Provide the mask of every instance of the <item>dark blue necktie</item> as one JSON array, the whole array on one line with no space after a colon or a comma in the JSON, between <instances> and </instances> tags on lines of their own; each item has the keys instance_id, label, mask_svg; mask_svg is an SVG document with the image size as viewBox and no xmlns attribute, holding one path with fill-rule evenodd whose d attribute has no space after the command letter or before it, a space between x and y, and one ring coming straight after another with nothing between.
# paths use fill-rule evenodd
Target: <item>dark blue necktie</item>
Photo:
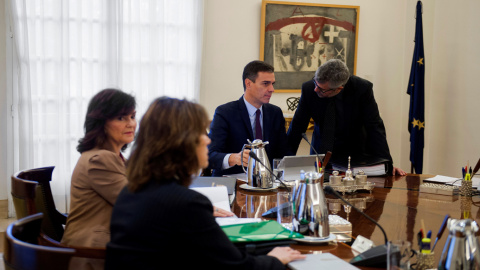
<instances>
[{"instance_id":1,"label":"dark blue necktie","mask_svg":"<svg viewBox=\"0 0 480 270\"><path fill-rule=\"evenodd\" d=\"M262 140L262 130L260 122L260 118L261 112L258 108L256 112L255 127L255 139L259 139Z\"/></svg>"}]
</instances>

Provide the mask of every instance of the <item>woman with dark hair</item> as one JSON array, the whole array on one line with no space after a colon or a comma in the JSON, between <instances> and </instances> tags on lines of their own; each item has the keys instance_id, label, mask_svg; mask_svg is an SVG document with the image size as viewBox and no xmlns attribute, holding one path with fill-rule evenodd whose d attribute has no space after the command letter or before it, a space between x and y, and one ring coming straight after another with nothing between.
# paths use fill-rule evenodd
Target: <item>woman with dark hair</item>
<instances>
[{"instance_id":1,"label":"woman with dark hair","mask_svg":"<svg viewBox=\"0 0 480 270\"><path fill-rule=\"evenodd\" d=\"M293 260L306 258L298 252L288 247L277 247L265 256L253 256L242 252L234 246L217 223L212 213L212 205L207 197L189 188L194 174L208 166L208 145L211 141L205 133L209 123L205 109L197 104L182 100L163 97L153 102L142 119L133 150L127 168L128 186L121 191L113 210L111 224L111 240L107 245L107 253L105 269L160 269L164 263L173 264L176 269L204 268L215 269L285 269L285 264Z\"/></svg>"},{"instance_id":2,"label":"woman with dark hair","mask_svg":"<svg viewBox=\"0 0 480 270\"><path fill-rule=\"evenodd\" d=\"M116 89L105 89L96 94L90 101L87 111L84 126L85 136L79 142L77 149L81 154L73 172L71 180L71 202L65 230L62 240L63 244L72 246L95 247L105 247L110 238L110 219L113 206L120 192L127 184L125 161L121 151L125 150L128 144L133 141L137 124L135 107L136 107L135 97Z\"/></svg>"}]
</instances>

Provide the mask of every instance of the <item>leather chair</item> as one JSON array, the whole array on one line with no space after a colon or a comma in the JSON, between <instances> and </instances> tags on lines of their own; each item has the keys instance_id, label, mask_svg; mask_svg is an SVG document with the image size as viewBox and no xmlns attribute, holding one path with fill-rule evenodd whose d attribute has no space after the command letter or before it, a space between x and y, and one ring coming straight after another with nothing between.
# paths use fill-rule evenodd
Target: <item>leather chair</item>
<instances>
[{"instance_id":1,"label":"leather chair","mask_svg":"<svg viewBox=\"0 0 480 270\"><path fill-rule=\"evenodd\" d=\"M39 212L45 213L42 224L42 232L55 241L61 241L64 231L64 226L66 223L66 215L61 213L56 209L51 190L50 183L52 174L54 167L49 167L39 168L22 171L12 176L12 196L18 218L22 218L29 215ZM33 182L37 184L33 193L32 194ZM31 206L33 200L35 208Z\"/></svg>"},{"instance_id":2,"label":"leather chair","mask_svg":"<svg viewBox=\"0 0 480 270\"><path fill-rule=\"evenodd\" d=\"M75 255L75 249L69 248L51 247L39 245L38 239L40 234L43 216L42 212L37 214L25 217L9 225L5 234L5 242L3 258L6 270L15 269L29 270L44 269L61 270L68 269L71 258Z\"/></svg>"},{"instance_id":3,"label":"leather chair","mask_svg":"<svg viewBox=\"0 0 480 270\"><path fill-rule=\"evenodd\" d=\"M39 240L42 245L63 248L71 248L75 249L75 256L78 257L96 259L105 259L106 252L106 248L97 248L70 246L60 243L63 234L67 216L61 213L56 209L50 186L51 177L54 167L37 168L20 172L12 176L12 195L13 201L18 218L23 218L27 216L39 213L43 213Z\"/></svg>"}]
</instances>

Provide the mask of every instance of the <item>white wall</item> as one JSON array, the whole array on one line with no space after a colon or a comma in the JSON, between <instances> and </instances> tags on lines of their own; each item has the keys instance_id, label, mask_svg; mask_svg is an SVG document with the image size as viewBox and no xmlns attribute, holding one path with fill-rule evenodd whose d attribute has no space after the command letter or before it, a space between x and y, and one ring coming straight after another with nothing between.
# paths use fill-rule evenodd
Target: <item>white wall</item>
<instances>
[{"instance_id":1,"label":"white wall","mask_svg":"<svg viewBox=\"0 0 480 270\"><path fill-rule=\"evenodd\" d=\"M423 16L426 72L426 129L424 173L458 176L460 169L468 161L473 167L480 156L480 123L477 119L480 93L476 88L478 68L480 33L476 28L480 23L480 18L475 12L480 9L480 1L473 0L441 1L423 0L424 10ZM387 129L387 135L392 155L397 166L409 171L409 136L406 129L409 101L406 89L413 52L415 21L414 17L416 0L322 0L323 4L360 5L360 15L357 60L357 74L374 82L375 95ZM260 35L261 0L205 0L204 49L200 101L207 109L211 117L217 105L239 98L243 92L241 74L245 64L259 57ZM6 89L6 40L4 12L5 0L0 0L0 91L0 200L5 199L7 182L11 173L7 169L6 141L8 108ZM270 101L286 110L285 98L300 95L296 93L276 93ZM315 2L311 0L302 0L296 2Z\"/></svg>"},{"instance_id":2,"label":"white wall","mask_svg":"<svg viewBox=\"0 0 480 270\"><path fill-rule=\"evenodd\" d=\"M440 174L458 177L461 166L469 162L473 167L480 156L480 121L476 120L480 91L475 90L475 80L478 69L475 65L480 55L480 50L476 49L479 43L480 33L476 28L480 23L480 17L473 13L480 9L480 1L474 0L446 1L423 0L423 24L426 71L426 123L424 165L423 173ZM320 3L360 6L360 14L357 56L357 75L372 81L377 102L386 127L390 150L396 166L410 172L409 154L410 150L409 135L407 128L409 97L406 92L413 52L415 28L415 14L416 0L337 0L324 0ZM259 58L260 36L261 0L206 0L205 9L204 51L200 102L206 107L212 118L216 106L240 97L243 91L241 79L242 70L246 63ZM270 102L286 110L286 98L300 95L296 93L275 93ZM304 2L319 3L320 1L304 0L290 2Z\"/></svg>"},{"instance_id":3,"label":"white wall","mask_svg":"<svg viewBox=\"0 0 480 270\"><path fill-rule=\"evenodd\" d=\"M357 75L372 81L382 117L385 121L388 139L393 159L397 165L401 164L401 151L402 133L406 132L406 116L400 113L405 107L408 112L408 99L406 93L407 78L405 78L405 62L412 57L413 50L407 58L405 55L406 2L402 0L380 1L365 0L351 1L321 1L326 4L355 5L360 6L357 57ZM259 57L260 38L261 0L246 0L242 1L228 0L206 0L205 15L204 50L202 72L201 97L200 101L207 109L212 118L216 107L226 102L238 99L243 93L241 74L246 63ZM286 98L293 96L299 96L299 93L275 93L270 102L287 111ZM315 2L306 0L297 2ZM402 167L406 169L406 161Z\"/></svg>"},{"instance_id":4,"label":"white wall","mask_svg":"<svg viewBox=\"0 0 480 270\"><path fill-rule=\"evenodd\" d=\"M7 119L8 115L7 106L7 93L6 89L7 85L6 78L6 35L5 4L5 0L0 0L0 200L4 200L7 199L7 182L3 179L9 179L9 173L7 170L7 131Z\"/></svg>"},{"instance_id":5,"label":"white wall","mask_svg":"<svg viewBox=\"0 0 480 270\"><path fill-rule=\"evenodd\" d=\"M460 169L468 162L473 168L480 157L480 122L479 118L480 96L478 85L480 52L479 48L480 40L480 32L477 28L480 24L480 18L477 13L480 8L480 1L471 0L437 1L435 5L435 11L432 47L432 57L429 61L431 67L430 88L427 96L429 109L427 116L428 132L426 138L426 154L428 158L425 165L432 173L460 175Z\"/></svg>"}]
</instances>

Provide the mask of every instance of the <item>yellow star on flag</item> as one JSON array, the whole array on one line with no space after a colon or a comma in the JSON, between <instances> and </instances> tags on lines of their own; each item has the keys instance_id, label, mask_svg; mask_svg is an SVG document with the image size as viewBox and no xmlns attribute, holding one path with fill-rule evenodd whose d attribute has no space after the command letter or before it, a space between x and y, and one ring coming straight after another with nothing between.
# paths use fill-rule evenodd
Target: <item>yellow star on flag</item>
<instances>
[{"instance_id":1,"label":"yellow star on flag","mask_svg":"<svg viewBox=\"0 0 480 270\"><path fill-rule=\"evenodd\" d=\"M425 122L421 122L418 120L417 119L418 123L418 127L420 131L422 129L420 128L425 128Z\"/></svg>"},{"instance_id":2,"label":"yellow star on flag","mask_svg":"<svg viewBox=\"0 0 480 270\"><path fill-rule=\"evenodd\" d=\"M419 121L414 118L413 117L413 121L411 123L413 124L413 128L414 128L419 125Z\"/></svg>"},{"instance_id":3,"label":"yellow star on flag","mask_svg":"<svg viewBox=\"0 0 480 270\"><path fill-rule=\"evenodd\" d=\"M419 58L421 59L416 62L419 63L421 65L425 64L423 63L423 59L425 58Z\"/></svg>"}]
</instances>

